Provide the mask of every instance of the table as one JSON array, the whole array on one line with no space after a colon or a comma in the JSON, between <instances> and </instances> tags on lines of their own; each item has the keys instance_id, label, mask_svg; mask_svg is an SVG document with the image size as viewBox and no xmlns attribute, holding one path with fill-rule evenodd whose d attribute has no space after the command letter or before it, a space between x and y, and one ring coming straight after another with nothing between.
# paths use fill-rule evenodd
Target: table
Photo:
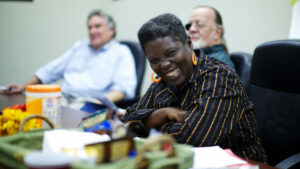
<instances>
[{"instance_id":1,"label":"table","mask_svg":"<svg viewBox=\"0 0 300 169\"><path fill-rule=\"evenodd\" d=\"M82 118L90 114L88 113L77 110L72 109L64 106L62 106L62 127L65 128L75 128L77 124L81 121ZM1 110L6 107L11 106L16 104L20 104L25 103L25 96L24 94L10 95L6 95L0 94L0 110ZM270 166L260 162L250 161L252 160L245 160L252 164L254 164L258 165L260 169L277 169L276 167ZM0 168L1 169L1 165Z\"/></svg>"},{"instance_id":2,"label":"table","mask_svg":"<svg viewBox=\"0 0 300 169\"><path fill-rule=\"evenodd\" d=\"M87 116L90 114L85 112L69 108L70 107L62 106L62 127L65 128L75 128L82 118ZM21 104L25 103L25 96L24 94L20 94L8 95L0 94L0 110L4 109L3 108L17 104Z\"/></svg>"},{"instance_id":3,"label":"table","mask_svg":"<svg viewBox=\"0 0 300 169\"><path fill-rule=\"evenodd\" d=\"M258 165L259 167L259 169L279 169L273 166L268 165L261 162L257 162L250 160L246 160L247 162L251 164Z\"/></svg>"}]
</instances>

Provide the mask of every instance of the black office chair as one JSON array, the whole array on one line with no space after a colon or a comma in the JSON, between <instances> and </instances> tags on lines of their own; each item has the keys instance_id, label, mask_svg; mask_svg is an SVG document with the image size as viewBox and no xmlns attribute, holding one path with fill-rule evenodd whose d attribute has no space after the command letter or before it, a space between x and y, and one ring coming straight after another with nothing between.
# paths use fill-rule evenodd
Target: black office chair
<instances>
[{"instance_id":1,"label":"black office chair","mask_svg":"<svg viewBox=\"0 0 300 169\"><path fill-rule=\"evenodd\" d=\"M268 156L268 160L269 164L274 165L279 168L300 168L300 80L299 76L300 68L300 40L278 40L264 43L258 46L255 50L252 61L249 89L248 94L251 101L253 101L255 109L255 116L259 126L259 133L262 139L262 143Z\"/></svg>"},{"instance_id":2,"label":"black office chair","mask_svg":"<svg viewBox=\"0 0 300 169\"><path fill-rule=\"evenodd\" d=\"M139 43L131 41L121 41L120 40L121 44L127 45L131 51L134 57L135 61L136 70L137 76L137 85L134 98L130 100L127 100L116 103L118 107L123 108L125 108L131 105L139 100L141 92L141 88L144 76L144 74L146 66L146 57L143 52L141 48Z\"/></svg>"},{"instance_id":3,"label":"black office chair","mask_svg":"<svg viewBox=\"0 0 300 169\"><path fill-rule=\"evenodd\" d=\"M234 52L230 54L230 58L234 64L236 71L245 89L247 90L248 85L250 80L251 60L252 57L251 54L243 52Z\"/></svg>"}]
</instances>

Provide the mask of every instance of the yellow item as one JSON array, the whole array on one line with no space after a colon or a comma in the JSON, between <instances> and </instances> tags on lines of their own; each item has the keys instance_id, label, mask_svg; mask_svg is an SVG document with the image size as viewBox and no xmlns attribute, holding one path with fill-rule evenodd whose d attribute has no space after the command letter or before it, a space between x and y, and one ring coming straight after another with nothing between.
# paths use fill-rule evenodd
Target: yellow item
<instances>
[{"instance_id":1,"label":"yellow item","mask_svg":"<svg viewBox=\"0 0 300 169\"><path fill-rule=\"evenodd\" d=\"M61 127L61 89L59 85L30 85L26 87L26 109L28 113L34 114L38 114L43 115L49 118L57 127ZM43 125L42 124L42 120L38 120L39 124Z\"/></svg>"}]
</instances>

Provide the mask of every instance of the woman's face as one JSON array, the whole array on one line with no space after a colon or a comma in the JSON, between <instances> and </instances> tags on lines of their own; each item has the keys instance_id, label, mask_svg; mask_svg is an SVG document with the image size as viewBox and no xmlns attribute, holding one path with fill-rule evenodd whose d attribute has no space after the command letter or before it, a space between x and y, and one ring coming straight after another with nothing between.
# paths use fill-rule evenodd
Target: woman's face
<instances>
[{"instance_id":1,"label":"woman's face","mask_svg":"<svg viewBox=\"0 0 300 169\"><path fill-rule=\"evenodd\" d=\"M154 40L148 41L145 45L145 52L149 61L150 65L155 72L165 81L176 87L180 86L185 83L189 79L192 74L194 67L192 63L192 51L193 53L191 42L190 40L184 44L179 41L173 40L171 37L167 36L168 37L158 38Z\"/></svg>"}]
</instances>

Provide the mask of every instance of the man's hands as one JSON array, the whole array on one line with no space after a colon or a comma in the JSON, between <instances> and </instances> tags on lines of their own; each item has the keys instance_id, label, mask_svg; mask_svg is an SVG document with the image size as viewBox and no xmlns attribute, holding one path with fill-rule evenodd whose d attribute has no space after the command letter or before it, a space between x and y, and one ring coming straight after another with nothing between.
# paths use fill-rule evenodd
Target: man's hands
<instances>
[{"instance_id":1,"label":"man's hands","mask_svg":"<svg viewBox=\"0 0 300 169\"><path fill-rule=\"evenodd\" d=\"M25 86L24 85L10 84L6 86L6 90L2 90L1 93L4 94L16 94L21 93L25 90Z\"/></svg>"},{"instance_id":2,"label":"man's hands","mask_svg":"<svg viewBox=\"0 0 300 169\"><path fill-rule=\"evenodd\" d=\"M114 90L110 91L106 94L103 96L109 99L110 101L115 103L124 99L125 98L125 94L119 91L115 91Z\"/></svg>"},{"instance_id":3,"label":"man's hands","mask_svg":"<svg viewBox=\"0 0 300 169\"><path fill-rule=\"evenodd\" d=\"M2 91L1 93L4 94L14 94L23 93L21 92L25 91L27 85L40 84L41 84L41 80L37 77L36 76L32 76L26 83L22 85L12 84L7 85L7 89Z\"/></svg>"}]
</instances>

